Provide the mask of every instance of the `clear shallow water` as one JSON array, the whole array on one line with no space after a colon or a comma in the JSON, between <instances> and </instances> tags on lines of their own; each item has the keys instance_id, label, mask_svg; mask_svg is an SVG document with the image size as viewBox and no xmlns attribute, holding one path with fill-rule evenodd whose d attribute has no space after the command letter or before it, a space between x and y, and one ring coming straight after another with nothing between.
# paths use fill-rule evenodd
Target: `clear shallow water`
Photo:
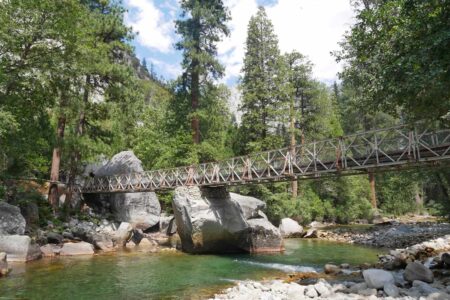
<instances>
[{"instance_id":1,"label":"clear shallow water","mask_svg":"<svg viewBox=\"0 0 450 300\"><path fill-rule=\"evenodd\" d=\"M257 280L279 276L285 272L319 270L326 263L341 263L360 264L366 262L375 262L380 250L359 246L312 240L291 239L285 241L286 251L282 254L260 255L232 255L228 256L208 255L191 255L180 253L167 253L151 254L122 252L112 255L100 255L92 257L82 257L45 259L25 264L13 266L14 270L10 277L0 279L0 299L202 299L230 285L236 280L252 279Z\"/></svg>"}]
</instances>

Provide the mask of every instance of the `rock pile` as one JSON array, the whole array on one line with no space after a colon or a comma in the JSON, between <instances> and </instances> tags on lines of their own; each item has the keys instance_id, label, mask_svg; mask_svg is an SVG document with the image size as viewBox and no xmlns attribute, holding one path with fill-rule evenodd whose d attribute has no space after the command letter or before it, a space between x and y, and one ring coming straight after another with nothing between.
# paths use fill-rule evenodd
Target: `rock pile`
<instances>
[{"instance_id":1,"label":"rock pile","mask_svg":"<svg viewBox=\"0 0 450 300\"><path fill-rule=\"evenodd\" d=\"M432 260L431 257L436 256L441 252L450 251L450 234L442 237L428 241L424 242L404 248L392 250L389 251L389 254L379 256L379 260L385 269L393 270L394 269L404 268L407 264L416 261L421 261L431 265L432 266L439 265L444 263L439 256ZM443 255L444 259L448 256L443 254Z\"/></svg>"},{"instance_id":2,"label":"rock pile","mask_svg":"<svg viewBox=\"0 0 450 300\"><path fill-rule=\"evenodd\" d=\"M423 222L403 224L396 222L388 222L369 227L363 231L357 228L341 228L326 230L320 230L318 238L342 242L354 243L386 248L403 248L432 239L435 239L442 236L450 234L450 223L437 223Z\"/></svg>"},{"instance_id":3,"label":"rock pile","mask_svg":"<svg viewBox=\"0 0 450 300\"><path fill-rule=\"evenodd\" d=\"M235 300L254 299L293 300L318 299L352 299L356 300L377 299L388 299L411 300L424 299L443 300L450 299L449 291L443 286L437 287L418 281L414 281L413 285L409 287L398 287L394 279L393 275L382 270L373 270L365 275L366 281L358 283L350 281L338 283L330 283L321 278L315 284L304 285L293 282L288 283L278 280L263 282L246 281L240 282L234 287L226 289L223 293L215 295L212 299L216 300L223 299L231 299Z\"/></svg>"}]
</instances>

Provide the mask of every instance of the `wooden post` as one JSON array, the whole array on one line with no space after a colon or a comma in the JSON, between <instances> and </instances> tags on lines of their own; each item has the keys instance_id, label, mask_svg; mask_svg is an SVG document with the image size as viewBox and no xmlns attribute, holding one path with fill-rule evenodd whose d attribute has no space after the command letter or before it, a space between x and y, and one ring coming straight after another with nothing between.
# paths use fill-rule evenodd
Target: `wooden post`
<instances>
[{"instance_id":1,"label":"wooden post","mask_svg":"<svg viewBox=\"0 0 450 300\"><path fill-rule=\"evenodd\" d=\"M369 171L368 176L369 174L369 179L371 194L371 202L372 208L377 209L377 202L376 193L375 178L374 173L371 171Z\"/></svg>"},{"instance_id":2,"label":"wooden post","mask_svg":"<svg viewBox=\"0 0 450 300\"><path fill-rule=\"evenodd\" d=\"M291 161L295 161L295 156L296 158L295 151L296 143L295 130L296 132L295 124L296 120L295 115L295 108L294 97L291 97L290 106L290 149ZM291 181L291 195L293 200L297 199L298 193L298 184L297 179L295 176ZM292 170L293 172L293 167Z\"/></svg>"}]
</instances>

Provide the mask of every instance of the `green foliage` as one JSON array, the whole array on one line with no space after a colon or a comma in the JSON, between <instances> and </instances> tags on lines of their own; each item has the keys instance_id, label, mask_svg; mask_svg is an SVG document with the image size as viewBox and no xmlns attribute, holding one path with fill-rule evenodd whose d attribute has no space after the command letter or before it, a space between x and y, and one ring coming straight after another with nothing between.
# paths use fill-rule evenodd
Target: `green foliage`
<instances>
[{"instance_id":1,"label":"green foliage","mask_svg":"<svg viewBox=\"0 0 450 300\"><path fill-rule=\"evenodd\" d=\"M182 39L176 44L176 48L183 51L183 60L182 65L185 71L185 76L190 77L194 72L206 76L210 75L215 79L220 78L223 73L223 67L217 59L217 48L216 43L220 41L223 35L228 35L229 33L226 23L230 18L229 12L221 0L202 1L196 0L182 0L180 4L182 11L181 18L175 22L177 33L181 35ZM184 78L188 81L193 78Z\"/></svg>"},{"instance_id":2,"label":"green foliage","mask_svg":"<svg viewBox=\"0 0 450 300\"><path fill-rule=\"evenodd\" d=\"M342 51L337 53L338 59L348 62L341 76L347 84L351 85L358 100L358 107L366 112L383 111L392 114L398 113L399 109L407 113L407 117L411 119L420 119L427 118L431 120L444 116L450 112L450 75L448 71L450 67L450 51L449 27L450 1L446 0L436 0L430 1L410 0L366 1L358 0L356 4L356 22L342 44Z\"/></svg>"},{"instance_id":3,"label":"green foliage","mask_svg":"<svg viewBox=\"0 0 450 300\"><path fill-rule=\"evenodd\" d=\"M244 58L243 75L240 85L242 92L242 103L240 107L242 114L241 134L242 142L240 152L246 153L276 148L282 146L284 141L282 136L276 134L277 123L284 119L288 104L281 91L283 90L283 77L281 73L283 64L278 45L278 40L274 32L273 26L263 7L260 7L256 15L251 18L248 27L246 45L246 52Z\"/></svg>"},{"instance_id":4,"label":"green foliage","mask_svg":"<svg viewBox=\"0 0 450 300\"><path fill-rule=\"evenodd\" d=\"M395 174L383 174L383 176L377 176L377 194L381 209L385 214L397 216L416 211L415 194L418 188L416 178L411 178L408 173L404 172L403 171L402 176Z\"/></svg>"}]
</instances>

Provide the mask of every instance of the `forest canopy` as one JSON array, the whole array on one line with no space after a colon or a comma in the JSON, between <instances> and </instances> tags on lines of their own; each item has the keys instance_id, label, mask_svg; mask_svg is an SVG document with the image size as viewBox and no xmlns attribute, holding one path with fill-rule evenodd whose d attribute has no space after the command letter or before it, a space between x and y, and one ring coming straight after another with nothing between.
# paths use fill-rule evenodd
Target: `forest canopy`
<instances>
[{"instance_id":1,"label":"forest canopy","mask_svg":"<svg viewBox=\"0 0 450 300\"><path fill-rule=\"evenodd\" d=\"M224 71L217 54L217 44L229 34L228 22L232 16L223 1L180 0L181 13L175 23L180 39L174 48L183 55L181 75L173 80L165 80L137 59L131 40L137 35L124 21L125 9L120 2L111 0L17 1L0 1L0 199L13 198L18 179L48 180L73 186L86 165L124 150L133 150L148 170L212 161L279 147L291 147L296 144L420 120L449 127L450 109L450 4L448 0L419 1L415 0L353 0L356 21L343 38L340 49L334 56L345 65L338 81L331 86L316 79L313 74L314 65L307 56L297 51L282 53L273 25L264 7L260 7L248 24L243 65L239 82L241 120L230 108L231 88L220 81ZM426 212L448 216L450 212L450 170L444 167L316 180L235 187L234 191L258 197L267 203L269 219L276 222L286 216L304 223L317 220L345 223L370 219L379 213L397 215L413 212ZM50 203L55 206L56 196L49 192ZM170 201L168 195L161 195L161 201Z\"/></svg>"}]
</instances>

